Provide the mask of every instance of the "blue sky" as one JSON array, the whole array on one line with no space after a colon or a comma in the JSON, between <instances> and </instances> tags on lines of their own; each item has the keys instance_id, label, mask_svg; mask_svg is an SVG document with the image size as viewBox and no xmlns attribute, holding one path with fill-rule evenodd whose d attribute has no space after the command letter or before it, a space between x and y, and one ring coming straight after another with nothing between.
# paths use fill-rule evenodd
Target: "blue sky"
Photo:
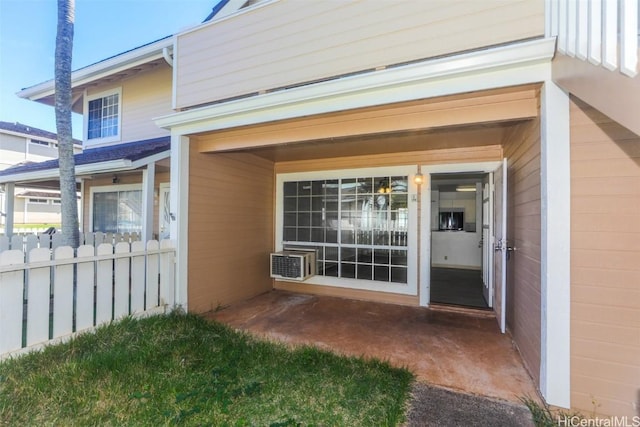
<instances>
[{"instance_id":1,"label":"blue sky","mask_svg":"<svg viewBox=\"0 0 640 427\"><path fill-rule=\"evenodd\" d=\"M50 131L55 132L55 116L53 107L18 98L15 94L21 89L52 79L54 75L54 56L57 16L57 0L0 0L0 121L18 122ZM76 12L73 57L73 70L77 69L146 43L153 41L199 23L209 14L218 0L76 0ZM73 126L74 137L81 139L82 131L82 119L75 116Z\"/></svg>"}]
</instances>

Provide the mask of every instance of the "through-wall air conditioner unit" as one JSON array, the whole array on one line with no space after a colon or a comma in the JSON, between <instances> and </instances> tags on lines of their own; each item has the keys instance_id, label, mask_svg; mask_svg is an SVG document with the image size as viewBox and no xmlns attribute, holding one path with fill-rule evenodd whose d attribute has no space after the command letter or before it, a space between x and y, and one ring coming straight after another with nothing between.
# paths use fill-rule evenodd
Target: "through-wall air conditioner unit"
<instances>
[{"instance_id":1,"label":"through-wall air conditioner unit","mask_svg":"<svg viewBox=\"0 0 640 427\"><path fill-rule=\"evenodd\" d=\"M270 254L271 267L270 272L272 278L290 280L303 281L315 275L316 267L316 255L315 251L294 250L286 250L279 252Z\"/></svg>"}]
</instances>

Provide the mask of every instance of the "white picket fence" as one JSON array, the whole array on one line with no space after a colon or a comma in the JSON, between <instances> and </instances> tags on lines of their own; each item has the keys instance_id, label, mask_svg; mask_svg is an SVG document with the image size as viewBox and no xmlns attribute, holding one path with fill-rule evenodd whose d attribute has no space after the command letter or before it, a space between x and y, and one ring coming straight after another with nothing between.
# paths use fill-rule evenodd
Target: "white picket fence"
<instances>
[{"instance_id":1,"label":"white picket fence","mask_svg":"<svg viewBox=\"0 0 640 427\"><path fill-rule=\"evenodd\" d=\"M49 229L49 227L20 227L14 226L13 229L13 233L16 234L37 234L42 233ZM4 226L0 225L0 235L1 235L5 234L5 230Z\"/></svg>"},{"instance_id":2,"label":"white picket fence","mask_svg":"<svg viewBox=\"0 0 640 427\"><path fill-rule=\"evenodd\" d=\"M62 234L56 233L51 235L47 234L32 234L15 234L10 237L2 235L0 235L0 253L7 250L21 250L28 254L33 248L46 248L55 249L62 246ZM97 246L103 243L109 243L114 245L120 242L125 242L132 243L140 240L140 233L112 233L90 232L88 233L80 233L79 238L80 245L86 245Z\"/></svg>"},{"instance_id":3,"label":"white picket fence","mask_svg":"<svg viewBox=\"0 0 640 427\"><path fill-rule=\"evenodd\" d=\"M79 332L88 331L100 325L128 315L139 315L166 311L175 305L175 250L172 240L157 241L153 240L145 243L138 241L100 244L96 247L89 245L80 245L75 256L72 247L62 246L53 250L46 247L35 248L26 253L21 250L6 250L0 254L0 360L40 347L46 344L67 339Z\"/></svg>"}]
</instances>

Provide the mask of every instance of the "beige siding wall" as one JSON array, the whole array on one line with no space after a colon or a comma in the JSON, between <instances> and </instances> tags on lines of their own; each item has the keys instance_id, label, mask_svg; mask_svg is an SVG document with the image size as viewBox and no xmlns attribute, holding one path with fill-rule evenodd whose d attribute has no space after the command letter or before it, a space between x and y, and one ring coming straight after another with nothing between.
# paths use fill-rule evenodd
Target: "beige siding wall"
<instances>
[{"instance_id":1,"label":"beige siding wall","mask_svg":"<svg viewBox=\"0 0 640 427\"><path fill-rule=\"evenodd\" d=\"M192 140L189 172L189 253L188 270L189 284L188 301L189 311L203 312L271 290L273 281L269 278L269 254L273 248L273 204L274 184L273 163L247 153L199 154L198 143Z\"/></svg>"},{"instance_id":2,"label":"beige siding wall","mask_svg":"<svg viewBox=\"0 0 640 427\"><path fill-rule=\"evenodd\" d=\"M246 10L235 16L205 25L178 36L176 57L177 77L177 108L181 109L218 100L364 70L544 35L544 1L538 0L503 1L497 0L406 1L401 4L372 0L353 2L304 2L293 0L283 0Z\"/></svg>"},{"instance_id":3,"label":"beige siding wall","mask_svg":"<svg viewBox=\"0 0 640 427\"><path fill-rule=\"evenodd\" d=\"M504 153L508 161L508 214L507 221L508 231L507 235L511 245L517 248L507 263L507 326L530 374L539 386L541 325L541 191L540 182L540 120L534 120L514 128L505 136Z\"/></svg>"},{"instance_id":4,"label":"beige siding wall","mask_svg":"<svg viewBox=\"0 0 640 427\"><path fill-rule=\"evenodd\" d=\"M54 224L58 225L61 223L60 204L53 204L50 200L45 204L39 204L29 203L27 198L15 198L14 215L14 224L20 224L31 223Z\"/></svg>"},{"instance_id":5,"label":"beige siding wall","mask_svg":"<svg viewBox=\"0 0 640 427\"><path fill-rule=\"evenodd\" d=\"M36 162L48 160L52 158L57 158L58 154L57 148L33 144L29 143L27 138L16 135L4 133L0 129L0 170L24 161L32 161Z\"/></svg>"},{"instance_id":6,"label":"beige siding wall","mask_svg":"<svg viewBox=\"0 0 640 427\"><path fill-rule=\"evenodd\" d=\"M571 107L571 401L573 407L587 412L595 409L598 413L630 416L640 414L640 137L611 120L603 114L574 98Z\"/></svg>"},{"instance_id":7,"label":"beige siding wall","mask_svg":"<svg viewBox=\"0 0 640 427\"><path fill-rule=\"evenodd\" d=\"M160 65L155 70L146 71L124 80L99 86L92 88L87 92L89 96L106 91L118 88L122 89L122 101L121 142L129 142L169 135L169 131L157 127L152 119L156 117L169 114L173 112L171 105L172 93L172 69L167 65Z\"/></svg>"},{"instance_id":8,"label":"beige siding wall","mask_svg":"<svg viewBox=\"0 0 640 427\"><path fill-rule=\"evenodd\" d=\"M114 174L105 174L107 175L97 176L92 179L88 179L84 181L84 192L82 197L83 232L91 232L91 212L90 208L91 200L91 187L114 186L112 181ZM117 174L119 182L115 185L136 184L142 184L142 172L134 172L127 174ZM169 172L157 172L155 176L155 189L156 195L159 191L159 185L162 183L170 183L170 176ZM157 237L159 230L159 202L157 197L154 202L154 220L153 233Z\"/></svg>"}]
</instances>

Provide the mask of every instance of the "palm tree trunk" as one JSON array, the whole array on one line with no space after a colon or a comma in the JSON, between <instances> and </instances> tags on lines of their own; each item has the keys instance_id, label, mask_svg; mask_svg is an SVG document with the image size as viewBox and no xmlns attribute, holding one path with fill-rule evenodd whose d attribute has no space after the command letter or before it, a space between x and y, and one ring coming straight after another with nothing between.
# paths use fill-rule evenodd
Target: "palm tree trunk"
<instances>
[{"instance_id":1,"label":"palm tree trunk","mask_svg":"<svg viewBox=\"0 0 640 427\"><path fill-rule=\"evenodd\" d=\"M55 111L58 142L61 200L62 220L62 244L76 249L79 245L79 228L76 185L74 154L72 132L72 102L71 69L75 11L75 0L57 0L58 10L57 32L55 54Z\"/></svg>"}]
</instances>

